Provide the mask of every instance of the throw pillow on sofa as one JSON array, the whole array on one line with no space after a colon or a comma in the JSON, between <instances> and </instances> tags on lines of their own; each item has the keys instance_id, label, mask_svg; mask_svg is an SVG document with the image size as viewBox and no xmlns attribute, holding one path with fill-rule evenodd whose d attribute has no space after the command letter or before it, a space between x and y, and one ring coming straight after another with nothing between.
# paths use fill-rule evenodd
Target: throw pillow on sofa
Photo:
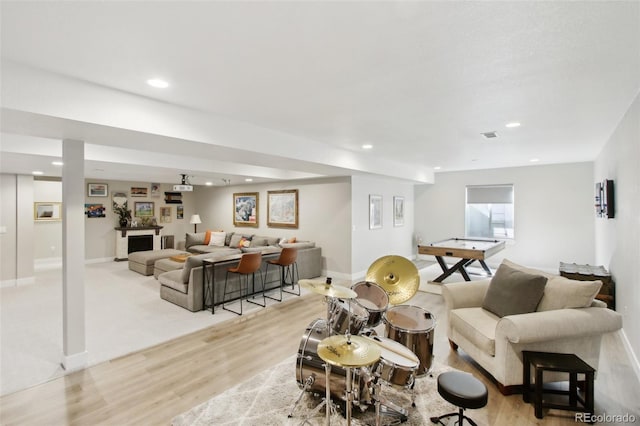
<instances>
[{"instance_id":1,"label":"throw pillow on sofa","mask_svg":"<svg viewBox=\"0 0 640 426\"><path fill-rule=\"evenodd\" d=\"M536 309L543 295L547 281L547 278L541 275L531 274L517 270L505 264L501 264L492 279L483 302L482 308L493 313L499 317L534 312Z\"/></svg>"},{"instance_id":2,"label":"throw pillow on sofa","mask_svg":"<svg viewBox=\"0 0 640 426\"><path fill-rule=\"evenodd\" d=\"M226 232L220 231L214 231L210 233L210 239L208 245L211 246L223 247L225 242L226 236Z\"/></svg>"},{"instance_id":3,"label":"throw pillow on sofa","mask_svg":"<svg viewBox=\"0 0 640 426\"><path fill-rule=\"evenodd\" d=\"M569 308L582 308L589 307L602 286L602 282L598 280L594 281L582 281L572 280L565 277L555 276L548 281L543 296L536 311L545 311Z\"/></svg>"},{"instance_id":4,"label":"throw pillow on sofa","mask_svg":"<svg viewBox=\"0 0 640 426\"><path fill-rule=\"evenodd\" d=\"M251 240L251 236L249 235L245 235L237 233L234 233L229 242L229 247L235 248L239 248L239 244L241 239L243 238L246 240Z\"/></svg>"}]
</instances>

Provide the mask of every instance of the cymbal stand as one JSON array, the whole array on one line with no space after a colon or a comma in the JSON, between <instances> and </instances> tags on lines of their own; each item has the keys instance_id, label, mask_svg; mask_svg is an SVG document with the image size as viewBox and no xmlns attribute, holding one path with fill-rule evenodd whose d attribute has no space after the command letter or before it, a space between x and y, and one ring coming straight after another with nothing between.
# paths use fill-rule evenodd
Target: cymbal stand
<instances>
[{"instance_id":1,"label":"cymbal stand","mask_svg":"<svg viewBox=\"0 0 640 426\"><path fill-rule=\"evenodd\" d=\"M346 407L346 414L347 426L351 426L352 404L352 371L351 367L344 367L346 371L346 392L347 396ZM351 343L351 335L350 331L351 325L351 299L348 299L348 317L346 334L347 340L347 344L350 345Z\"/></svg>"}]
</instances>

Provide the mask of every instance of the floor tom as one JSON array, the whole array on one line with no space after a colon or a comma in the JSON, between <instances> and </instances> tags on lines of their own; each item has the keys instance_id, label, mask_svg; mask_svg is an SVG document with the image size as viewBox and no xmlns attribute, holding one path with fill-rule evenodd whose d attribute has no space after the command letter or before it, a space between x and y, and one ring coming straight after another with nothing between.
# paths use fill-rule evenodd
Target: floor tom
<instances>
[{"instance_id":1,"label":"floor tom","mask_svg":"<svg viewBox=\"0 0 640 426\"><path fill-rule=\"evenodd\" d=\"M408 347L420 360L420 365L416 373L417 378L424 375L430 370L433 359L433 345L436 320L433 314L420 307L408 305L398 305L387 309L383 316L383 321L385 324L385 336Z\"/></svg>"}]
</instances>

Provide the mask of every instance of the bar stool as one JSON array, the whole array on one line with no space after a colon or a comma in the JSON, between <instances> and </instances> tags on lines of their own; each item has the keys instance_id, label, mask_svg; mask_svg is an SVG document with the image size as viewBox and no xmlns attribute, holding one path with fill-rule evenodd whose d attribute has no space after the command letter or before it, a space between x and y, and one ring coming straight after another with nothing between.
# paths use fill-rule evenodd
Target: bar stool
<instances>
[{"instance_id":1,"label":"bar stool","mask_svg":"<svg viewBox=\"0 0 640 426\"><path fill-rule=\"evenodd\" d=\"M280 285L280 297L279 299L269 296L264 297L281 302L283 292L300 296L300 288L298 285L298 292L283 290L283 286L291 284L293 290L295 289L296 275L299 281L299 277L296 259L297 261L297 248L283 248L278 259L268 261L265 273L265 277L267 274L269 269L269 265L279 266L281 274Z\"/></svg>"},{"instance_id":2,"label":"bar stool","mask_svg":"<svg viewBox=\"0 0 640 426\"><path fill-rule=\"evenodd\" d=\"M254 291L254 299L255 297L255 275L257 271L262 283L262 291L263 303L261 304L247 298L247 302L255 304L259 306L266 307L266 302L264 299L264 280L259 270L262 263L262 256L260 252L255 253L247 253L242 256L237 267L228 268L225 277L225 284L223 298L223 309L237 314L241 316L243 312L242 303L242 283L241 277L245 275L247 288L246 295L249 295L248 287L250 274L252 277L252 284ZM229 273L238 274L238 284L240 295L240 312L225 307L225 301L227 293L227 285Z\"/></svg>"}]
</instances>

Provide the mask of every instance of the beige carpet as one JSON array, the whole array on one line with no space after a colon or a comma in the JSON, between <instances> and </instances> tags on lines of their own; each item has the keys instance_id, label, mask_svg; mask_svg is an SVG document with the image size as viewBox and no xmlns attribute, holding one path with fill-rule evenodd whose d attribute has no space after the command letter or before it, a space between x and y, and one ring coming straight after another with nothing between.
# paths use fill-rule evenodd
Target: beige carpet
<instances>
[{"instance_id":1,"label":"beige carpet","mask_svg":"<svg viewBox=\"0 0 640 426\"><path fill-rule=\"evenodd\" d=\"M292 418L287 417L295 401L301 392L295 378L295 355L273 367L176 417L172 421L173 426L226 425L299 425L317 406L322 401L308 392L305 393ZM415 426L431 424L430 417L456 411L456 407L443 400L437 392L437 377L440 373L453 370L453 368L434 362L431 373L417 379L415 387L416 397L416 408L409 408L409 418L405 425ZM363 404L367 409L363 412L357 407L353 408L352 424L357 425L375 424L375 406ZM404 407L410 407L410 400L407 391L399 391L387 385L383 387L382 395L399 403ZM478 425L488 425L486 409L468 411ZM324 406L321 411L306 424L317 425L324 425ZM339 412L331 416L331 425L344 425L346 421ZM392 418L382 416L383 424L389 424ZM454 424L453 420L445 424Z\"/></svg>"}]
</instances>

